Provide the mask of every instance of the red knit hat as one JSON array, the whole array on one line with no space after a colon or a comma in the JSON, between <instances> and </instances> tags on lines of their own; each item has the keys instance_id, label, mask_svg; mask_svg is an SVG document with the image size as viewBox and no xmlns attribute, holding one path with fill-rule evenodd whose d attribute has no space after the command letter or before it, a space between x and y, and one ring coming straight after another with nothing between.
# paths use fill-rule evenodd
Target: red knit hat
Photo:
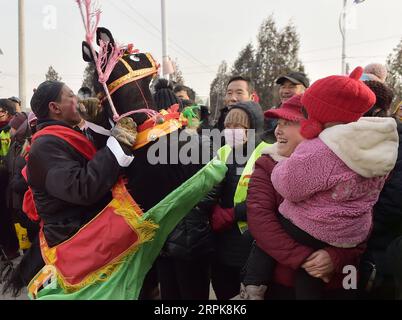
<instances>
[{"instance_id":1,"label":"red knit hat","mask_svg":"<svg viewBox=\"0 0 402 320\"><path fill-rule=\"evenodd\" d=\"M317 137L323 129L324 124L331 122L338 122L347 123L356 121L374 105L376 101L375 95L363 82L359 80L363 72L363 68L357 66L348 77L344 76L331 76L318 80L309 88L305 92L302 98L302 103L308 114L308 120L303 121L301 125L301 133L305 138L310 139Z\"/></svg>"}]
</instances>

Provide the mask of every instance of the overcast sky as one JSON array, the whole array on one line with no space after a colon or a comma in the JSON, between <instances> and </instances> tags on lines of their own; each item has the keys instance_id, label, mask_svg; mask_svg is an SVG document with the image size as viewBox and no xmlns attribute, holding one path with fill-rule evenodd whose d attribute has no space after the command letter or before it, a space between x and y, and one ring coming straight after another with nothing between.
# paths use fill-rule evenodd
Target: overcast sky
<instances>
[{"instance_id":1,"label":"overcast sky","mask_svg":"<svg viewBox=\"0 0 402 320\"><path fill-rule=\"evenodd\" d=\"M260 25L265 18L273 14L280 28L292 20L299 34L301 46L300 57L306 68L306 72L313 81L325 76L341 73L341 36L339 30L338 21L344 0L166 0L168 9L169 54L173 59L177 59L187 85L194 88L200 96L208 96L209 87L222 60L232 64L241 49L249 42L256 43L256 36ZM28 104L34 87L42 82L49 66L52 65L70 87L76 91L80 88L85 65L81 57L81 42L84 38L84 32L78 8L75 0L25 0L26 6L27 98ZM355 6L356 19L351 21L354 28L347 31L347 55L351 67L376 62L385 63L386 57L398 44L402 37L401 19L402 7L402 0L368 0ZM132 43L142 51L151 52L157 60L161 62L160 0L99 0L102 11L100 26L105 26L111 30L116 40L121 43ZM18 94L18 0L0 0L1 9L0 18L0 48L5 55L0 55L0 98ZM354 0L349 0L350 6Z\"/></svg>"}]
</instances>

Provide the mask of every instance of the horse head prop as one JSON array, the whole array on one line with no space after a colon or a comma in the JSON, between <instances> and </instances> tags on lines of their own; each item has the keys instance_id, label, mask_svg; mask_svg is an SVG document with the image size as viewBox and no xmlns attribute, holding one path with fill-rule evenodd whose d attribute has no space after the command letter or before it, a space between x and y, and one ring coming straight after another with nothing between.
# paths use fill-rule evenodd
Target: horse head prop
<instances>
[{"instance_id":1,"label":"horse head prop","mask_svg":"<svg viewBox=\"0 0 402 320\"><path fill-rule=\"evenodd\" d=\"M144 112L135 113L130 115L139 126L141 124L151 116L156 114L150 89L150 83L153 78L157 74L159 66L150 53L141 53L133 49L132 44L124 47L120 47L121 54L113 68L110 72L106 85L113 103L120 118L136 110L143 110ZM102 59L106 61L110 59L111 55L115 54L113 49L117 46L110 30L100 27L96 31L96 42L102 50L98 53L93 51L90 45L84 40L82 44L82 53L84 61L91 63L96 63L96 60ZM106 93L99 80L99 73L95 70L96 74L93 78L95 91L99 98L100 97L103 108L106 112L108 118L117 120L113 114L110 102L107 98ZM102 71L108 68L104 64Z\"/></svg>"}]
</instances>

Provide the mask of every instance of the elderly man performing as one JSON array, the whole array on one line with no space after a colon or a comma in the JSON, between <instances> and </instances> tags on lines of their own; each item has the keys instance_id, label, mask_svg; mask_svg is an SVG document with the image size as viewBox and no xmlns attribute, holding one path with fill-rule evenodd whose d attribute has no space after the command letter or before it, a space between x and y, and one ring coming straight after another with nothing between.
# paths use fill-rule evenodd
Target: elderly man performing
<instances>
[{"instance_id":1,"label":"elderly man performing","mask_svg":"<svg viewBox=\"0 0 402 320\"><path fill-rule=\"evenodd\" d=\"M129 141L135 141L136 132L134 122L126 135L122 135L122 128L118 125L107 142L107 146L97 151L91 141L76 127L82 121L77 108L77 98L70 88L60 81L46 81L37 88L31 100L31 106L38 119L37 127L38 132L33 138L25 173L30 189L24 199L24 210L32 220L41 220L43 241L46 245L51 248L67 240L92 219L112 200L111 190L118 180L121 168L129 165L134 158L123 143ZM12 280L26 285L44 265L39 249L39 244L37 240L33 247L24 258L17 270L20 275Z\"/></svg>"}]
</instances>

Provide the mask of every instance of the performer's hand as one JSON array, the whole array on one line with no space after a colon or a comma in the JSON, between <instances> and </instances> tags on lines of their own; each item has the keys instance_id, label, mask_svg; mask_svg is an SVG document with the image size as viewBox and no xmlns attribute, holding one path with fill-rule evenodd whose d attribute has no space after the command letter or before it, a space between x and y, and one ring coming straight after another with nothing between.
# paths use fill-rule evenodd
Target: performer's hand
<instances>
[{"instance_id":1,"label":"performer's hand","mask_svg":"<svg viewBox=\"0 0 402 320\"><path fill-rule=\"evenodd\" d=\"M137 126L133 119L129 117L125 117L121 119L120 119L115 126L111 131L111 135L116 138L119 142L129 147L131 147L135 145L137 134Z\"/></svg>"},{"instance_id":2,"label":"performer's hand","mask_svg":"<svg viewBox=\"0 0 402 320\"><path fill-rule=\"evenodd\" d=\"M96 118L101 111L102 109L101 104L99 99L95 98L88 98L79 101L79 111L83 114L86 119L87 120L95 123L96 122Z\"/></svg>"}]
</instances>

